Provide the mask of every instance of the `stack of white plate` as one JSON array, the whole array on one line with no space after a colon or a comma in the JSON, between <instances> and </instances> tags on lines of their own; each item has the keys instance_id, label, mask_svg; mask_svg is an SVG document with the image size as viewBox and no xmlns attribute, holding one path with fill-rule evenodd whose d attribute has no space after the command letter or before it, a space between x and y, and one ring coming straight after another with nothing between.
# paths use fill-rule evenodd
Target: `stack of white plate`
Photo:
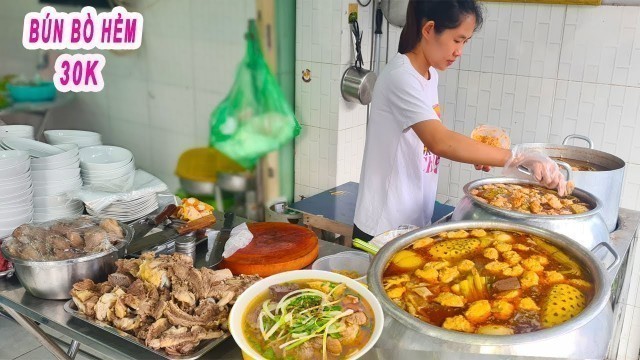
<instances>
[{"instance_id":1,"label":"stack of white plate","mask_svg":"<svg viewBox=\"0 0 640 360\"><path fill-rule=\"evenodd\" d=\"M14 151L0 151L0 238L7 236L12 233L15 228L23 224L31 222L34 214L33 205L33 189L30 171L30 159L29 154L23 151L12 150Z\"/></svg>"},{"instance_id":2,"label":"stack of white plate","mask_svg":"<svg viewBox=\"0 0 640 360\"><path fill-rule=\"evenodd\" d=\"M86 131L74 130L48 130L44 132L44 136L47 142L52 145L67 144L76 144L80 148L92 146L102 145L101 136L99 133Z\"/></svg>"},{"instance_id":3,"label":"stack of white plate","mask_svg":"<svg viewBox=\"0 0 640 360\"><path fill-rule=\"evenodd\" d=\"M0 128L0 139L10 137L16 137L21 138L34 139L34 128L29 125L2 125Z\"/></svg>"},{"instance_id":4,"label":"stack of white plate","mask_svg":"<svg viewBox=\"0 0 640 360\"><path fill-rule=\"evenodd\" d=\"M82 179L86 187L94 190L112 192L125 192L131 190L133 186L135 175L135 164L133 155L129 150L119 147L102 145L100 146L93 146L80 149L80 164Z\"/></svg>"},{"instance_id":5,"label":"stack of white plate","mask_svg":"<svg viewBox=\"0 0 640 360\"><path fill-rule=\"evenodd\" d=\"M72 200L65 195L69 192L80 189L83 185L80 175L78 146L74 144L62 144L54 147L62 152L57 154L31 159L31 175L33 180L34 194L34 221L43 222L68 217L73 217L83 214L84 206L80 200Z\"/></svg>"},{"instance_id":6,"label":"stack of white plate","mask_svg":"<svg viewBox=\"0 0 640 360\"><path fill-rule=\"evenodd\" d=\"M87 207L87 211L91 216L107 217L111 217L123 222L133 221L141 218L149 214L158 208L158 203L156 194L152 193L139 198L125 201L115 201L110 205L98 212L92 210L91 208Z\"/></svg>"}]
</instances>

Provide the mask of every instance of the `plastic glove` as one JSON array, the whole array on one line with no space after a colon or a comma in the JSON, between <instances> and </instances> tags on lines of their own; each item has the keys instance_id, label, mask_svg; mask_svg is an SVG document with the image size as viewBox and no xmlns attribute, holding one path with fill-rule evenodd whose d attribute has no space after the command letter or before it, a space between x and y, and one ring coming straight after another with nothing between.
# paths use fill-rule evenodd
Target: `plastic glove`
<instances>
[{"instance_id":1,"label":"plastic glove","mask_svg":"<svg viewBox=\"0 0 640 360\"><path fill-rule=\"evenodd\" d=\"M547 156L539 152L529 149L524 149L516 145L512 150L512 156L505 164L503 168L503 175L513 177L527 179L534 179L542 185L548 188L557 190L560 196L565 196L567 192L567 182L557 163ZM523 167L529 170L530 174L521 171L518 167Z\"/></svg>"}]
</instances>

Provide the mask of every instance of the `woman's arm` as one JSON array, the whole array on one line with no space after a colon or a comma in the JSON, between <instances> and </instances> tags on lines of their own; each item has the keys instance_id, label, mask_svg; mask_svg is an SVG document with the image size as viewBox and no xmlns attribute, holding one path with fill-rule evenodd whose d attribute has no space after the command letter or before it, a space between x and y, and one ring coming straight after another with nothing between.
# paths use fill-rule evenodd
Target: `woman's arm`
<instances>
[{"instance_id":1,"label":"woman's arm","mask_svg":"<svg viewBox=\"0 0 640 360\"><path fill-rule=\"evenodd\" d=\"M411 126L414 131L429 150L433 153L444 158L463 163L502 167L511 157L511 151L487 145L468 137L448 129L439 120L430 120L417 123Z\"/></svg>"}]
</instances>

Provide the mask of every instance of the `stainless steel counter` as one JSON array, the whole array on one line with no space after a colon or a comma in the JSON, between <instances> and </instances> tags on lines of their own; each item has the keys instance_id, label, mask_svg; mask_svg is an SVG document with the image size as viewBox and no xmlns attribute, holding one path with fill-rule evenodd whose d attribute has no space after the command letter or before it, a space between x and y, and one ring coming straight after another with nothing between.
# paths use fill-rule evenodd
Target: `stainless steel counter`
<instances>
[{"instance_id":1,"label":"stainless steel counter","mask_svg":"<svg viewBox=\"0 0 640 360\"><path fill-rule=\"evenodd\" d=\"M27 294L15 277L8 279L0 280L0 304L39 323L47 326L111 358L120 359L151 359L157 356L140 345L135 345L121 339L105 330L95 327L73 317L63 310L64 301L46 300L37 298ZM396 348L383 348L377 346L366 355L364 359L422 359L426 358L441 359L489 359L501 358L495 355L487 356L476 354L450 354L435 352L411 351ZM622 258L625 258L633 241L640 219L640 212L621 209L619 229L611 235L611 243ZM241 352L230 337L228 340L205 355L202 359L242 359ZM614 281L614 314L619 309L617 300L628 291L629 281L625 281L623 270ZM321 240L319 257L344 251L350 249L343 246ZM198 246L196 265L202 264L206 248L206 242ZM611 347L617 346L615 335ZM628 269L625 264L617 267L621 269ZM223 225L219 223L215 226L219 228ZM522 359L532 359L530 356Z\"/></svg>"}]
</instances>

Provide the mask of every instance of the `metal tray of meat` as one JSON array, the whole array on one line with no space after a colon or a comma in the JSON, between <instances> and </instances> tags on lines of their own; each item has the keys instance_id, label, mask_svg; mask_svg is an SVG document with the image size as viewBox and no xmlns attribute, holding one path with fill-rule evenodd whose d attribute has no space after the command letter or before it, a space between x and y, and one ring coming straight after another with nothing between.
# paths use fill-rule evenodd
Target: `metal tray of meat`
<instances>
[{"instance_id":1,"label":"metal tray of meat","mask_svg":"<svg viewBox=\"0 0 640 360\"><path fill-rule=\"evenodd\" d=\"M155 350L146 346L138 339L134 336L105 323L98 321L87 316L79 311L72 299L64 303L64 310L76 318L84 321L92 325L103 329L119 337L154 353L163 358L173 360L191 360L198 359L231 336L229 332L225 332L222 337L215 339L201 341L192 353L180 356L176 356L170 355L161 350Z\"/></svg>"}]
</instances>

